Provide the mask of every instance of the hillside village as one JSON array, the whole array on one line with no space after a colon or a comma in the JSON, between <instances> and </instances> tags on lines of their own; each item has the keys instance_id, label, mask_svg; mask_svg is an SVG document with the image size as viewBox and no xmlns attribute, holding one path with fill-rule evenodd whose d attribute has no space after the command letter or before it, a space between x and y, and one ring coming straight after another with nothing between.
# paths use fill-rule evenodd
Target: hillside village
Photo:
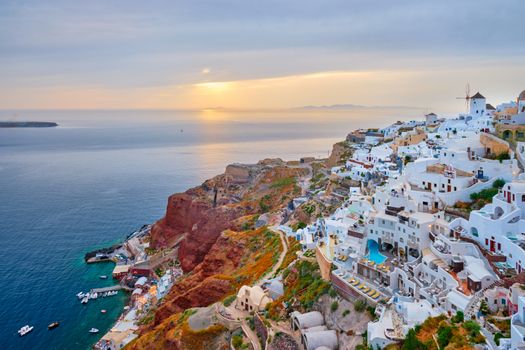
<instances>
[{"instance_id":1,"label":"hillside village","mask_svg":"<svg viewBox=\"0 0 525 350\"><path fill-rule=\"evenodd\" d=\"M452 119L441 118L433 113L427 114L424 121L399 122L380 130L357 130L349 134L346 141L350 156L339 160L339 164L331 168L331 181L351 180L343 203L331 215L318 218L315 222L295 231L282 226L283 231L299 240L303 249L315 251L318 263L339 295L346 300L363 300L374 309L375 319L367 323L366 344L374 349L403 344L411 329L420 327L426 320L444 315L477 322L480 334L471 345L478 343L490 349L519 349L525 346L525 277L523 273L525 266L525 177L523 173L525 141L525 90L513 102L492 107L480 92L469 98L469 112ZM320 198L327 194L321 191L314 194ZM305 348L311 349L305 336ZM446 344L439 343L439 348L445 348Z\"/></svg>"},{"instance_id":2,"label":"hillside village","mask_svg":"<svg viewBox=\"0 0 525 350\"><path fill-rule=\"evenodd\" d=\"M226 174L206 183L196 192L212 201L213 211L219 202L230 208L250 200L248 210L220 227L227 228L198 265L181 270L164 258L160 267L148 262L149 270L129 266L129 272L117 277L129 284L141 277L140 286L135 285L130 309L96 347L100 349L116 349L127 345L132 349L180 348L285 349L325 350L330 349L491 349L512 350L525 348L525 133L525 90L514 101L492 107L480 93L468 98L469 112L447 119L430 112L420 121L397 122L382 129L355 130L336 146L327 160L306 158L293 162L266 160L252 166L234 165L228 168ZM153 256L169 257L188 236L186 232L169 242L154 243L158 238L145 237L142 243ZM254 199L254 190L272 192ZM239 258L230 256L234 251L243 250ZM161 280L157 270L167 271L167 275ZM144 296L156 294L155 303ZM203 279L194 282L204 272Z\"/></svg>"}]
</instances>

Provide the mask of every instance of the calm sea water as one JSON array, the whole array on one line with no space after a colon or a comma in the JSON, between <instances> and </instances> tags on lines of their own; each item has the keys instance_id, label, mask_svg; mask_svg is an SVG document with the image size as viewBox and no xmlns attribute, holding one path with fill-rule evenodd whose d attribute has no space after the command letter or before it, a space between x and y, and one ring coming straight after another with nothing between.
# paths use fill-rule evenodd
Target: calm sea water
<instances>
[{"instance_id":1,"label":"calm sea water","mask_svg":"<svg viewBox=\"0 0 525 350\"><path fill-rule=\"evenodd\" d=\"M371 109L342 112L246 112L118 111L0 111L0 120L57 121L61 127L40 129L0 129L0 265L2 269L0 295L0 349L87 349L100 337L88 334L90 327L99 328L102 334L109 329L120 313L125 302L125 295L91 302L82 306L74 295L80 291L112 284L111 280L99 280L98 275L111 275L113 264L85 265L82 258L85 252L120 240L143 224L152 222L163 216L168 195L199 184L204 180L223 171L226 165L233 162L253 162L266 157L280 157L287 160L307 156L326 157L333 143L344 138L347 132L358 127L382 126L400 119L420 117L420 111ZM17 330L26 323L35 326L35 331L22 338L18 337ZM48 332L47 325L55 320L62 321L59 328ZM106 314L100 314L101 309L109 310Z\"/></svg>"}]
</instances>

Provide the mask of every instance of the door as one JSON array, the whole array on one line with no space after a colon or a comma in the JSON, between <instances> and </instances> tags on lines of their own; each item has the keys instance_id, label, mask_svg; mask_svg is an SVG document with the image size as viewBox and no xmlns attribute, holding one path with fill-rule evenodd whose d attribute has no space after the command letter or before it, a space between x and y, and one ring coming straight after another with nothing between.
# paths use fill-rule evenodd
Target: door
<instances>
[{"instance_id":1,"label":"door","mask_svg":"<svg viewBox=\"0 0 525 350\"><path fill-rule=\"evenodd\" d=\"M511 193L509 190L507 193L507 199L508 203L511 203Z\"/></svg>"},{"instance_id":2,"label":"door","mask_svg":"<svg viewBox=\"0 0 525 350\"><path fill-rule=\"evenodd\" d=\"M495 242L496 241L492 240L490 242L490 250L491 252L495 252Z\"/></svg>"},{"instance_id":3,"label":"door","mask_svg":"<svg viewBox=\"0 0 525 350\"><path fill-rule=\"evenodd\" d=\"M447 192L451 192L451 185L447 185Z\"/></svg>"}]
</instances>

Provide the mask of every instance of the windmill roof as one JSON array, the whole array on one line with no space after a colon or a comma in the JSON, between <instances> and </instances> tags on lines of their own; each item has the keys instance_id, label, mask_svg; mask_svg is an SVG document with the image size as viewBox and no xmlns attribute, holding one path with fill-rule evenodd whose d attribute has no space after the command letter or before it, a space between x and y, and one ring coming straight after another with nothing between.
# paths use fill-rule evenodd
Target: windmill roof
<instances>
[{"instance_id":1,"label":"windmill roof","mask_svg":"<svg viewBox=\"0 0 525 350\"><path fill-rule=\"evenodd\" d=\"M489 110L496 110L496 108L490 104L486 104L486 109Z\"/></svg>"},{"instance_id":2,"label":"windmill roof","mask_svg":"<svg viewBox=\"0 0 525 350\"><path fill-rule=\"evenodd\" d=\"M485 99L485 97L478 92L473 96L472 95L471 99Z\"/></svg>"}]
</instances>

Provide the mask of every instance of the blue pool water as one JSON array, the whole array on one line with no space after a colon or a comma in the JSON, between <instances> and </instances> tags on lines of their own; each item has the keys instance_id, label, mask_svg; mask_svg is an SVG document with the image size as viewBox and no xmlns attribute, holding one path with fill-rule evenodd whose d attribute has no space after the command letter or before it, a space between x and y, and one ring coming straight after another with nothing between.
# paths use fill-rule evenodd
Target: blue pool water
<instances>
[{"instance_id":1,"label":"blue pool water","mask_svg":"<svg viewBox=\"0 0 525 350\"><path fill-rule=\"evenodd\" d=\"M369 252L366 258L378 264L381 264L385 262L387 258L386 256L382 255L379 251L379 247L377 242L373 240L368 240L367 247Z\"/></svg>"}]
</instances>

